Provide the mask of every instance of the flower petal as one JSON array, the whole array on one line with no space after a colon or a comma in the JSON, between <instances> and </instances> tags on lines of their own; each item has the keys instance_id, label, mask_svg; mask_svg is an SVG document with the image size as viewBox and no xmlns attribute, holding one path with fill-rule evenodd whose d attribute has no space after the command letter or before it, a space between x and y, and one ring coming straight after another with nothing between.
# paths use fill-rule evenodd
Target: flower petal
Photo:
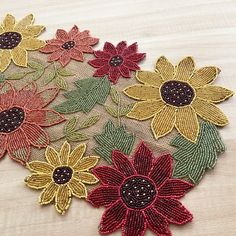
<instances>
[{"instance_id":1,"label":"flower petal","mask_svg":"<svg viewBox=\"0 0 236 236\"><path fill-rule=\"evenodd\" d=\"M47 133L39 126L35 124L33 124L25 123L21 126L24 131L29 142L34 146L39 148L46 147L49 143L49 137Z\"/></svg>"},{"instance_id":2,"label":"flower petal","mask_svg":"<svg viewBox=\"0 0 236 236\"><path fill-rule=\"evenodd\" d=\"M149 173L152 167L153 155L152 151L150 150L144 142L140 142L136 150L135 149L134 157L133 161L134 167L136 170L138 174L145 175L147 176Z\"/></svg>"},{"instance_id":3,"label":"flower petal","mask_svg":"<svg viewBox=\"0 0 236 236\"><path fill-rule=\"evenodd\" d=\"M201 87L207 84L208 84L212 83L220 72L220 71L221 70L216 67L211 66L209 67L204 67L197 70L192 76L189 81L190 84L195 87Z\"/></svg>"},{"instance_id":4,"label":"flower petal","mask_svg":"<svg viewBox=\"0 0 236 236\"><path fill-rule=\"evenodd\" d=\"M0 84L0 106L4 111L4 109L8 109L12 104L15 96L15 91L13 87L9 82L4 82L6 83Z\"/></svg>"},{"instance_id":5,"label":"flower petal","mask_svg":"<svg viewBox=\"0 0 236 236\"><path fill-rule=\"evenodd\" d=\"M122 54L125 48L126 50L127 46L127 42L126 41L122 41L118 43L116 47L116 49L118 54Z\"/></svg>"},{"instance_id":6,"label":"flower petal","mask_svg":"<svg viewBox=\"0 0 236 236\"><path fill-rule=\"evenodd\" d=\"M26 185L31 188L36 189L40 189L44 188L49 184L53 181L52 180L51 176L47 174L41 174L43 173L38 174L34 173L32 175L27 177L25 180Z\"/></svg>"},{"instance_id":7,"label":"flower petal","mask_svg":"<svg viewBox=\"0 0 236 236\"><path fill-rule=\"evenodd\" d=\"M49 175L53 172L54 168L52 165L46 162L42 161L32 161L27 164L27 168L31 170L33 172L38 172L44 174L49 174Z\"/></svg>"},{"instance_id":8,"label":"flower petal","mask_svg":"<svg viewBox=\"0 0 236 236\"><path fill-rule=\"evenodd\" d=\"M123 65L129 69L130 70L134 70L132 71L138 70L141 68L134 62L130 60L125 60L123 63Z\"/></svg>"},{"instance_id":9,"label":"flower petal","mask_svg":"<svg viewBox=\"0 0 236 236\"><path fill-rule=\"evenodd\" d=\"M35 37L39 36L42 32L43 31L45 30L45 27L41 25L34 25L30 26L26 26L28 27L20 33L24 36L22 37Z\"/></svg>"},{"instance_id":10,"label":"flower petal","mask_svg":"<svg viewBox=\"0 0 236 236\"><path fill-rule=\"evenodd\" d=\"M157 87L159 88L162 85L163 81L159 73L158 72L142 71L138 71L136 75L137 80L141 82L142 83Z\"/></svg>"},{"instance_id":11,"label":"flower petal","mask_svg":"<svg viewBox=\"0 0 236 236\"><path fill-rule=\"evenodd\" d=\"M80 51L86 53L93 53L94 51L92 47L91 46L87 46L83 45L84 46L80 45L76 45L75 48Z\"/></svg>"},{"instance_id":12,"label":"flower petal","mask_svg":"<svg viewBox=\"0 0 236 236\"><path fill-rule=\"evenodd\" d=\"M160 74L163 80L169 80L173 79L175 71L175 67L170 63L166 57L163 56L161 57L157 60L156 67L156 69Z\"/></svg>"},{"instance_id":13,"label":"flower petal","mask_svg":"<svg viewBox=\"0 0 236 236\"><path fill-rule=\"evenodd\" d=\"M153 100L149 101L136 102L132 109L127 115L127 117L132 118L138 120L146 120L151 118L152 117L161 110L162 110L165 105L162 100Z\"/></svg>"},{"instance_id":14,"label":"flower petal","mask_svg":"<svg viewBox=\"0 0 236 236\"><path fill-rule=\"evenodd\" d=\"M155 206L155 207L159 213L161 213L169 222L180 225L184 224L191 221L193 217L192 218L192 214L177 200L174 199L160 198L156 201Z\"/></svg>"},{"instance_id":15,"label":"flower petal","mask_svg":"<svg viewBox=\"0 0 236 236\"><path fill-rule=\"evenodd\" d=\"M201 88L196 89L196 96L204 100L206 100L213 103L218 103L223 101L230 97L234 95L233 91L227 89L219 86L205 85L207 86L205 86Z\"/></svg>"},{"instance_id":16,"label":"flower petal","mask_svg":"<svg viewBox=\"0 0 236 236\"><path fill-rule=\"evenodd\" d=\"M70 31L69 30L68 35L70 38L74 38L79 32L79 30L77 26L78 25L74 25Z\"/></svg>"},{"instance_id":17,"label":"flower petal","mask_svg":"<svg viewBox=\"0 0 236 236\"><path fill-rule=\"evenodd\" d=\"M70 40L70 39L67 32L66 31L62 29L58 29L56 32L56 38L58 39L62 39L60 40L66 41Z\"/></svg>"},{"instance_id":18,"label":"flower petal","mask_svg":"<svg viewBox=\"0 0 236 236\"><path fill-rule=\"evenodd\" d=\"M14 29L15 23L15 17L9 14L7 14L3 21L3 24L2 25L6 33L6 31L12 31Z\"/></svg>"},{"instance_id":19,"label":"flower petal","mask_svg":"<svg viewBox=\"0 0 236 236\"><path fill-rule=\"evenodd\" d=\"M99 157L97 156L87 156L89 157L84 157L80 160L77 163L74 167L76 170L77 171L87 171L94 167L94 165L95 167L99 159Z\"/></svg>"},{"instance_id":20,"label":"flower petal","mask_svg":"<svg viewBox=\"0 0 236 236\"><path fill-rule=\"evenodd\" d=\"M62 55L63 55L64 51L63 49L58 49L60 50L55 51L48 57L48 61L50 62L54 61L59 60Z\"/></svg>"},{"instance_id":21,"label":"flower petal","mask_svg":"<svg viewBox=\"0 0 236 236\"><path fill-rule=\"evenodd\" d=\"M130 78L131 77L130 70L130 69L122 64L119 68L119 70L122 76L126 78Z\"/></svg>"},{"instance_id":22,"label":"flower petal","mask_svg":"<svg viewBox=\"0 0 236 236\"><path fill-rule=\"evenodd\" d=\"M108 53L104 52L100 50L96 51L94 51L94 55L99 58L108 59L110 59L111 55Z\"/></svg>"},{"instance_id":23,"label":"flower petal","mask_svg":"<svg viewBox=\"0 0 236 236\"><path fill-rule=\"evenodd\" d=\"M86 150L86 145L87 144L83 143L79 145L71 152L68 162L69 167L70 166L74 166L79 160L81 160Z\"/></svg>"},{"instance_id":24,"label":"flower petal","mask_svg":"<svg viewBox=\"0 0 236 236\"><path fill-rule=\"evenodd\" d=\"M71 192L67 185L60 185L56 194L55 201L55 206L57 211L61 214L65 214L66 210L69 208L71 201Z\"/></svg>"},{"instance_id":25,"label":"flower petal","mask_svg":"<svg viewBox=\"0 0 236 236\"><path fill-rule=\"evenodd\" d=\"M4 72L7 69L11 62L11 55L10 50L4 50L0 51L0 72Z\"/></svg>"},{"instance_id":26,"label":"flower petal","mask_svg":"<svg viewBox=\"0 0 236 236\"><path fill-rule=\"evenodd\" d=\"M66 51L61 55L61 58L60 56L59 61L63 67L67 65L70 61L71 60L70 53Z\"/></svg>"},{"instance_id":27,"label":"flower petal","mask_svg":"<svg viewBox=\"0 0 236 236\"><path fill-rule=\"evenodd\" d=\"M62 165L67 165L68 163L68 161L70 153L70 144L66 141L65 141L62 146L60 150L59 157L60 155L60 161Z\"/></svg>"},{"instance_id":28,"label":"flower petal","mask_svg":"<svg viewBox=\"0 0 236 236\"><path fill-rule=\"evenodd\" d=\"M122 229L124 236L142 236L145 234L146 228L146 221L142 212L142 211L129 210L127 214L125 222Z\"/></svg>"},{"instance_id":29,"label":"flower petal","mask_svg":"<svg viewBox=\"0 0 236 236\"><path fill-rule=\"evenodd\" d=\"M79 198L86 198L87 196L87 192L86 188L84 184L78 180L74 178L72 178L68 184L68 186L72 192L73 195Z\"/></svg>"},{"instance_id":30,"label":"flower petal","mask_svg":"<svg viewBox=\"0 0 236 236\"><path fill-rule=\"evenodd\" d=\"M124 179L124 175L122 173L115 169L111 167L107 166L99 166L101 167L97 167L92 171L99 180L104 184L110 185L113 186L120 186L122 183Z\"/></svg>"},{"instance_id":31,"label":"flower petal","mask_svg":"<svg viewBox=\"0 0 236 236\"><path fill-rule=\"evenodd\" d=\"M6 149L6 135L4 134L0 134L0 159L5 155Z\"/></svg>"},{"instance_id":32,"label":"flower petal","mask_svg":"<svg viewBox=\"0 0 236 236\"><path fill-rule=\"evenodd\" d=\"M159 100L160 98L160 92L158 87L151 86L147 85L135 84L137 85L128 86L130 87L125 88L124 93L128 96L135 99L140 100Z\"/></svg>"},{"instance_id":33,"label":"flower petal","mask_svg":"<svg viewBox=\"0 0 236 236\"><path fill-rule=\"evenodd\" d=\"M44 46L45 46L45 42L42 40L41 40L34 38L30 38L22 40L21 45L20 43L20 47L26 50L36 50Z\"/></svg>"},{"instance_id":34,"label":"flower petal","mask_svg":"<svg viewBox=\"0 0 236 236\"><path fill-rule=\"evenodd\" d=\"M93 174L85 172L78 172L74 174L74 177L79 180L83 183L90 184L94 184L98 182L98 180Z\"/></svg>"},{"instance_id":35,"label":"flower petal","mask_svg":"<svg viewBox=\"0 0 236 236\"><path fill-rule=\"evenodd\" d=\"M116 84L118 80L121 75L119 69L116 67L111 67L109 71L109 80L114 84Z\"/></svg>"},{"instance_id":36,"label":"flower petal","mask_svg":"<svg viewBox=\"0 0 236 236\"><path fill-rule=\"evenodd\" d=\"M199 127L199 122L195 111L194 110L191 106L184 106L184 107L177 109L176 116L176 121L175 126L179 133L183 135L184 137L192 142L196 142L199 132L200 128Z\"/></svg>"},{"instance_id":37,"label":"flower petal","mask_svg":"<svg viewBox=\"0 0 236 236\"><path fill-rule=\"evenodd\" d=\"M193 186L193 185L185 181L178 179L168 179L160 188L158 191L158 196L163 197L178 198L176 199L183 197L187 191L191 189Z\"/></svg>"},{"instance_id":38,"label":"flower petal","mask_svg":"<svg viewBox=\"0 0 236 236\"><path fill-rule=\"evenodd\" d=\"M109 42L105 42L103 49L104 51L113 55L117 54L117 51L114 45Z\"/></svg>"},{"instance_id":39,"label":"flower petal","mask_svg":"<svg viewBox=\"0 0 236 236\"><path fill-rule=\"evenodd\" d=\"M59 166L60 164L61 166L59 155L57 151L53 148L49 146L46 149L45 153L45 157L48 162L55 167Z\"/></svg>"},{"instance_id":40,"label":"flower petal","mask_svg":"<svg viewBox=\"0 0 236 236\"><path fill-rule=\"evenodd\" d=\"M146 55L146 53L135 53L133 54L132 54L127 57L125 57L129 60L133 61L134 62L138 62L144 59Z\"/></svg>"},{"instance_id":41,"label":"flower petal","mask_svg":"<svg viewBox=\"0 0 236 236\"><path fill-rule=\"evenodd\" d=\"M57 45L52 45L48 44L44 46L44 47L39 50L40 52L45 53L52 53L56 51L61 47Z\"/></svg>"},{"instance_id":42,"label":"flower petal","mask_svg":"<svg viewBox=\"0 0 236 236\"><path fill-rule=\"evenodd\" d=\"M118 187L106 186L99 186L99 187L91 191L89 195L87 200L95 207L106 206L106 207L117 201L119 198L119 191Z\"/></svg>"},{"instance_id":43,"label":"flower petal","mask_svg":"<svg viewBox=\"0 0 236 236\"><path fill-rule=\"evenodd\" d=\"M99 77L103 77L101 76L107 75L108 72L110 68L109 65L105 65L101 67L95 71L94 76Z\"/></svg>"},{"instance_id":44,"label":"flower petal","mask_svg":"<svg viewBox=\"0 0 236 236\"><path fill-rule=\"evenodd\" d=\"M99 230L100 233L102 234L106 234L111 233L120 228L125 218L126 214L126 209L121 201L117 201L117 202L111 205L103 214L100 225Z\"/></svg>"},{"instance_id":45,"label":"flower petal","mask_svg":"<svg viewBox=\"0 0 236 236\"><path fill-rule=\"evenodd\" d=\"M40 195L39 200L39 202L41 205L48 204L53 201L54 198L58 190L59 186L60 185L58 185L53 182L51 182L42 192Z\"/></svg>"},{"instance_id":46,"label":"flower petal","mask_svg":"<svg viewBox=\"0 0 236 236\"><path fill-rule=\"evenodd\" d=\"M195 67L194 61L193 61L192 57L187 57L182 60L181 60L177 66L175 78L177 80L184 81L188 81L192 74L193 74Z\"/></svg>"},{"instance_id":47,"label":"flower petal","mask_svg":"<svg viewBox=\"0 0 236 236\"><path fill-rule=\"evenodd\" d=\"M136 42L132 44L125 49L123 53L123 56L127 56L126 57L133 54L137 52L138 48L138 44Z\"/></svg>"},{"instance_id":48,"label":"flower petal","mask_svg":"<svg viewBox=\"0 0 236 236\"><path fill-rule=\"evenodd\" d=\"M98 38L94 38L89 36L89 37L84 38L77 41L77 45L80 45L78 46L83 45L88 45L92 46L98 43L99 41L99 39Z\"/></svg>"},{"instance_id":49,"label":"flower petal","mask_svg":"<svg viewBox=\"0 0 236 236\"><path fill-rule=\"evenodd\" d=\"M151 126L153 133L156 139L157 139L160 137L162 137L171 132L174 127L176 119L176 113L175 108L167 105L159 112L157 113L156 114L152 121Z\"/></svg>"},{"instance_id":50,"label":"flower petal","mask_svg":"<svg viewBox=\"0 0 236 236\"><path fill-rule=\"evenodd\" d=\"M73 47L70 51L70 57L75 60L80 61L84 61L83 53L80 51L74 48Z\"/></svg>"},{"instance_id":51,"label":"flower petal","mask_svg":"<svg viewBox=\"0 0 236 236\"><path fill-rule=\"evenodd\" d=\"M153 167L149 175L149 176L155 183L157 187L159 187L168 179L169 179L172 173L172 158L170 154L166 154L161 156L154 160Z\"/></svg>"},{"instance_id":52,"label":"flower petal","mask_svg":"<svg viewBox=\"0 0 236 236\"><path fill-rule=\"evenodd\" d=\"M12 59L15 64L19 66L26 67L27 67L28 55L27 51L24 49L18 46L19 47L16 47L12 50L11 51Z\"/></svg>"},{"instance_id":53,"label":"flower petal","mask_svg":"<svg viewBox=\"0 0 236 236\"><path fill-rule=\"evenodd\" d=\"M130 176L135 174L136 171L135 170L133 166L126 155L121 152L117 150L114 150L112 153L112 160L113 164L117 170L118 170L126 176Z\"/></svg>"},{"instance_id":54,"label":"flower petal","mask_svg":"<svg viewBox=\"0 0 236 236\"><path fill-rule=\"evenodd\" d=\"M34 17L33 14L30 14L28 15L23 18L18 22L17 23L14 29L17 30L21 30L26 28L26 27L31 25L31 23L32 25L34 21Z\"/></svg>"},{"instance_id":55,"label":"flower petal","mask_svg":"<svg viewBox=\"0 0 236 236\"><path fill-rule=\"evenodd\" d=\"M105 65L106 64L108 64L108 60L106 59L101 58L98 58L88 61L88 65L89 64L94 67L97 68L99 68Z\"/></svg>"},{"instance_id":56,"label":"flower petal","mask_svg":"<svg viewBox=\"0 0 236 236\"><path fill-rule=\"evenodd\" d=\"M192 106L198 115L202 118L213 123L214 124L220 126L224 126L228 124L228 120L227 118L224 114L218 107L213 104L199 98L197 98L193 101Z\"/></svg>"}]
</instances>

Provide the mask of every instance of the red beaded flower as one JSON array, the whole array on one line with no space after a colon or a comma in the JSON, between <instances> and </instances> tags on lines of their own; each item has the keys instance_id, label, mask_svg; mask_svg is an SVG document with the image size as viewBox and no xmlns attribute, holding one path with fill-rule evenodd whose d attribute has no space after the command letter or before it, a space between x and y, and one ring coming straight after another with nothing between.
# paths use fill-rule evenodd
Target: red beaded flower
<instances>
[{"instance_id":1,"label":"red beaded flower","mask_svg":"<svg viewBox=\"0 0 236 236\"><path fill-rule=\"evenodd\" d=\"M100 224L100 233L103 234L111 233L121 227L123 236L144 236L147 227L158 235L167 236L172 236L168 226L171 223L182 225L192 220L192 215L177 199L181 198L194 185L179 179L171 179L172 169L172 159L170 154L161 156L154 159L152 152L142 141L136 150L134 157L131 161L123 154L119 151L113 151L113 163L115 168L107 166L96 167L93 172L98 178L101 181L102 185L92 191L87 200L92 204L97 207L103 206L107 207Z\"/></svg>"},{"instance_id":2,"label":"red beaded flower","mask_svg":"<svg viewBox=\"0 0 236 236\"><path fill-rule=\"evenodd\" d=\"M127 78L131 78L130 71L135 71L141 68L136 64L144 59L146 54L144 53L137 53L138 47L136 42L128 47L126 41L121 41L116 47L112 44L108 42L104 43L103 51L99 50L93 52L97 58L89 61L88 63L92 66L99 69L95 70L94 76L101 77L107 75L109 79L112 83L116 84L120 76Z\"/></svg>"},{"instance_id":3,"label":"red beaded flower","mask_svg":"<svg viewBox=\"0 0 236 236\"><path fill-rule=\"evenodd\" d=\"M77 26L75 25L68 33L64 30L62 29L58 29L56 33L56 39L46 40L47 45L41 49L40 48L40 52L47 53L51 53L51 54L48 59L49 62L58 60L62 65L62 66L66 66L70 61L72 59L79 61L84 61L83 53L93 53L94 51L92 47L94 45L98 43L99 39L91 37L88 30L87 30L80 32Z\"/></svg>"},{"instance_id":4,"label":"red beaded flower","mask_svg":"<svg viewBox=\"0 0 236 236\"><path fill-rule=\"evenodd\" d=\"M25 164L29 159L31 150L30 149L30 145L40 148L45 147L49 144L49 139L48 134L40 127L48 127L64 121L64 118L58 113L53 110L44 108L54 99L58 92L58 89L52 88L47 89L40 92L36 92L36 85L33 83L29 84L17 92L10 83L6 82L0 85L0 159L3 157L6 151L11 158L16 161Z\"/></svg>"}]
</instances>

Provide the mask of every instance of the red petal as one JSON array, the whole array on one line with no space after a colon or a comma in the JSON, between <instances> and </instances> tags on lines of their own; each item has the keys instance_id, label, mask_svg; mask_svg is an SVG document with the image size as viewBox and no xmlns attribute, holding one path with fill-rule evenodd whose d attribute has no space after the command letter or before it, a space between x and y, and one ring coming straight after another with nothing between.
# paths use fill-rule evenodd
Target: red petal
<instances>
[{"instance_id":1,"label":"red petal","mask_svg":"<svg viewBox=\"0 0 236 236\"><path fill-rule=\"evenodd\" d=\"M122 76L126 78L130 78L131 77L129 68L125 67L127 66L121 65L119 68L119 70Z\"/></svg>"},{"instance_id":2,"label":"red petal","mask_svg":"<svg viewBox=\"0 0 236 236\"><path fill-rule=\"evenodd\" d=\"M100 39L91 37L87 37L82 39L76 41L76 42L78 46L81 45L94 45L98 43L100 41L98 40Z\"/></svg>"},{"instance_id":3,"label":"red petal","mask_svg":"<svg viewBox=\"0 0 236 236\"><path fill-rule=\"evenodd\" d=\"M20 129L18 129L18 130L10 134L8 134L7 141L7 148L8 154L10 157L12 159L24 165L29 160L30 156L30 145L24 132Z\"/></svg>"},{"instance_id":4,"label":"red petal","mask_svg":"<svg viewBox=\"0 0 236 236\"><path fill-rule=\"evenodd\" d=\"M6 147L6 135L4 134L0 134L0 159L5 155Z\"/></svg>"},{"instance_id":5,"label":"red petal","mask_svg":"<svg viewBox=\"0 0 236 236\"><path fill-rule=\"evenodd\" d=\"M99 58L108 59L110 59L111 55L108 53L104 52L100 50L96 51L94 51L94 55Z\"/></svg>"},{"instance_id":6,"label":"red petal","mask_svg":"<svg viewBox=\"0 0 236 236\"><path fill-rule=\"evenodd\" d=\"M55 46L59 46L59 47L65 42L63 40L57 39L50 39L52 40L48 40L46 41L48 45L49 44Z\"/></svg>"},{"instance_id":7,"label":"red petal","mask_svg":"<svg viewBox=\"0 0 236 236\"><path fill-rule=\"evenodd\" d=\"M37 125L36 124L32 124L24 123L22 126L22 128L24 131L30 143L34 146L39 148L44 147L46 147L49 143L49 138L46 132L41 128Z\"/></svg>"},{"instance_id":8,"label":"red petal","mask_svg":"<svg viewBox=\"0 0 236 236\"><path fill-rule=\"evenodd\" d=\"M109 42L105 42L103 49L104 51L113 55L116 55L117 53L117 51L114 45Z\"/></svg>"},{"instance_id":9,"label":"red petal","mask_svg":"<svg viewBox=\"0 0 236 236\"><path fill-rule=\"evenodd\" d=\"M60 49L56 51L51 54L48 58L48 60L49 62L58 60L62 55L64 52L64 50L62 49Z\"/></svg>"},{"instance_id":10,"label":"red petal","mask_svg":"<svg viewBox=\"0 0 236 236\"><path fill-rule=\"evenodd\" d=\"M68 34L69 38L74 39L74 37L76 37L79 32L79 30L77 26L75 25L74 25L71 30L70 30Z\"/></svg>"},{"instance_id":11,"label":"red petal","mask_svg":"<svg viewBox=\"0 0 236 236\"><path fill-rule=\"evenodd\" d=\"M168 222L161 214L157 212L157 210L151 207L144 211L146 216L148 226L154 233L162 235L171 236L171 234L168 227Z\"/></svg>"},{"instance_id":12,"label":"red petal","mask_svg":"<svg viewBox=\"0 0 236 236\"><path fill-rule=\"evenodd\" d=\"M94 76L99 77L103 77L101 76L107 75L108 72L110 68L109 65L104 65L104 66L100 68L95 71Z\"/></svg>"},{"instance_id":13,"label":"red petal","mask_svg":"<svg viewBox=\"0 0 236 236\"><path fill-rule=\"evenodd\" d=\"M131 61L132 60L125 60L123 64L124 66L131 70L135 71L140 69L140 68L136 63Z\"/></svg>"},{"instance_id":14,"label":"red petal","mask_svg":"<svg viewBox=\"0 0 236 236\"><path fill-rule=\"evenodd\" d=\"M126 176L134 175L135 174L135 170L133 166L129 160L128 161L128 157L121 152L119 151L113 151L112 156L113 163L116 168L117 169Z\"/></svg>"},{"instance_id":15,"label":"red petal","mask_svg":"<svg viewBox=\"0 0 236 236\"><path fill-rule=\"evenodd\" d=\"M117 52L118 54L122 54L125 48L126 49L127 48L127 44L126 41L122 41L118 43L116 47Z\"/></svg>"},{"instance_id":16,"label":"red petal","mask_svg":"<svg viewBox=\"0 0 236 236\"><path fill-rule=\"evenodd\" d=\"M94 167L93 172L99 179L103 184L107 184L113 186L120 186L122 183L124 179L124 175L120 172L113 168L108 166L101 166L96 168L95 169Z\"/></svg>"},{"instance_id":17,"label":"red petal","mask_svg":"<svg viewBox=\"0 0 236 236\"><path fill-rule=\"evenodd\" d=\"M153 155L152 151L143 143L145 142L141 142L138 146L135 152L134 157L134 161L133 159L135 169L136 169L139 174L144 175L148 175L152 167Z\"/></svg>"},{"instance_id":18,"label":"red petal","mask_svg":"<svg viewBox=\"0 0 236 236\"><path fill-rule=\"evenodd\" d=\"M86 30L81 32L76 36L75 40L76 38L76 40L80 39L85 38L89 36L89 30Z\"/></svg>"},{"instance_id":19,"label":"red petal","mask_svg":"<svg viewBox=\"0 0 236 236\"><path fill-rule=\"evenodd\" d=\"M119 199L119 191L118 187L105 186L101 186L91 191L87 199L90 203L96 207L105 206L107 207L108 206L115 202Z\"/></svg>"},{"instance_id":20,"label":"red petal","mask_svg":"<svg viewBox=\"0 0 236 236\"><path fill-rule=\"evenodd\" d=\"M114 84L116 84L120 76L120 72L118 68L114 67L111 67L109 73L109 80Z\"/></svg>"},{"instance_id":21,"label":"red petal","mask_svg":"<svg viewBox=\"0 0 236 236\"><path fill-rule=\"evenodd\" d=\"M0 85L0 106L2 109L3 110L8 108L12 105L15 95L15 91L12 85L8 82L4 82L4 83Z\"/></svg>"},{"instance_id":22,"label":"red petal","mask_svg":"<svg viewBox=\"0 0 236 236\"><path fill-rule=\"evenodd\" d=\"M132 45L128 46L128 48L124 50L123 56L128 56L137 52L138 47L137 43L133 43Z\"/></svg>"},{"instance_id":23,"label":"red petal","mask_svg":"<svg viewBox=\"0 0 236 236\"><path fill-rule=\"evenodd\" d=\"M144 59L146 55L145 53L136 53L132 54L127 57L126 58L126 59L136 62L138 62Z\"/></svg>"},{"instance_id":24,"label":"red petal","mask_svg":"<svg viewBox=\"0 0 236 236\"><path fill-rule=\"evenodd\" d=\"M168 179L160 188L158 192L159 196L164 197L180 198L184 196L187 191L193 187L193 185L185 181L178 179Z\"/></svg>"},{"instance_id":25,"label":"red petal","mask_svg":"<svg viewBox=\"0 0 236 236\"><path fill-rule=\"evenodd\" d=\"M32 110L28 112L26 117L26 121L30 123L34 123L40 126L47 127L49 127L62 122L66 119L61 115L55 111L53 110L46 109L42 109L40 110Z\"/></svg>"},{"instance_id":26,"label":"red petal","mask_svg":"<svg viewBox=\"0 0 236 236\"><path fill-rule=\"evenodd\" d=\"M121 201L117 201L117 202L110 206L104 213L101 220L99 232L102 234L112 233L113 232L119 228L120 228L126 215L126 209ZM138 236L137 234L136 236Z\"/></svg>"},{"instance_id":27,"label":"red petal","mask_svg":"<svg viewBox=\"0 0 236 236\"><path fill-rule=\"evenodd\" d=\"M154 161L152 170L151 171L149 175L150 178L156 183L157 187L160 187L164 181L165 181L170 178L170 177L172 173L172 158L170 154L166 154L168 155L163 155L159 157Z\"/></svg>"},{"instance_id":28,"label":"red petal","mask_svg":"<svg viewBox=\"0 0 236 236\"><path fill-rule=\"evenodd\" d=\"M90 46L81 46L77 45L79 46L75 46L75 48L82 52L87 53L93 53L94 51L92 47Z\"/></svg>"},{"instance_id":29,"label":"red petal","mask_svg":"<svg viewBox=\"0 0 236 236\"><path fill-rule=\"evenodd\" d=\"M107 59L103 59L98 58L94 59L87 62L92 66L96 68L99 68L103 66L104 65L108 65L108 60Z\"/></svg>"},{"instance_id":30,"label":"red petal","mask_svg":"<svg viewBox=\"0 0 236 236\"><path fill-rule=\"evenodd\" d=\"M61 56L59 60L59 61L63 67L67 65L70 61L71 60L70 53L66 51L61 55Z\"/></svg>"},{"instance_id":31,"label":"red petal","mask_svg":"<svg viewBox=\"0 0 236 236\"><path fill-rule=\"evenodd\" d=\"M42 108L46 106L54 100L57 95L59 91L57 88L48 88L50 89L46 89L40 92L35 94L35 95L32 99L30 103L26 104L26 108L31 109L38 109Z\"/></svg>"},{"instance_id":32,"label":"red petal","mask_svg":"<svg viewBox=\"0 0 236 236\"><path fill-rule=\"evenodd\" d=\"M74 48L73 47L70 51L70 57L75 60L80 61L84 61L83 53L80 51Z\"/></svg>"},{"instance_id":33,"label":"red petal","mask_svg":"<svg viewBox=\"0 0 236 236\"><path fill-rule=\"evenodd\" d=\"M39 51L43 53L51 53L58 50L59 48L60 50L60 46L56 45L52 45L48 44L47 45L40 49Z\"/></svg>"},{"instance_id":34,"label":"red petal","mask_svg":"<svg viewBox=\"0 0 236 236\"><path fill-rule=\"evenodd\" d=\"M146 229L146 221L142 212L142 211L129 210L127 216L123 225L122 232L122 236L144 236Z\"/></svg>"},{"instance_id":35,"label":"red petal","mask_svg":"<svg viewBox=\"0 0 236 236\"><path fill-rule=\"evenodd\" d=\"M64 41L68 41L70 39L68 34L65 30L61 29L58 29L56 32L56 38L59 39L63 40Z\"/></svg>"},{"instance_id":36,"label":"red petal","mask_svg":"<svg viewBox=\"0 0 236 236\"><path fill-rule=\"evenodd\" d=\"M163 215L168 221L172 223L181 225L191 221L193 217L191 213L177 200L176 199L160 198L155 202L155 207L159 213Z\"/></svg>"}]
</instances>

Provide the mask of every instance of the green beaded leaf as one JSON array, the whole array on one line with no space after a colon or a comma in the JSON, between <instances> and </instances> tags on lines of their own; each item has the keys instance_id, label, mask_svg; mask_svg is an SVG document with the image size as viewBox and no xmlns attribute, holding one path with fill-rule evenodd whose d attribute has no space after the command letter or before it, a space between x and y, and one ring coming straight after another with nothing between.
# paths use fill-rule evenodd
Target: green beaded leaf
<instances>
[{"instance_id":1,"label":"green beaded leaf","mask_svg":"<svg viewBox=\"0 0 236 236\"><path fill-rule=\"evenodd\" d=\"M0 83L4 83L6 79L5 75L2 73L0 73Z\"/></svg>"},{"instance_id":2,"label":"green beaded leaf","mask_svg":"<svg viewBox=\"0 0 236 236\"><path fill-rule=\"evenodd\" d=\"M105 77L101 78L95 78L91 77L83 80L79 80L75 82L77 89L75 90L70 91L64 94L64 95L67 99L68 100L56 106L54 109L59 112L65 114L73 113L81 111L86 112L90 112L97 103L100 104L104 104L109 94L111 87L109 80Z\"/></svg>"},{"instance_id":3,"label":"green beaded leaf","mask_svg":"<svg viewBox=\"0 0 236 236\"><path fill-rule=\"evenodd\" d=\"M134 135L127 133L124 126L120 126L116 127L115 126L112 122L113 121L108 121L106 124L102 133L94 136L94 137L96 141L100 146L99 146L94 149L96 153L100 156L110 164L112 163L112 151L115 150L119 150L128 156L131 152L134 144L135 139Z\"/></svg>"},{"instance_id":4,"label":"green beaded leaf","mask_svg":"<svg viewBox=\"0 0 236 236\"><path fill-rule=\"evenodd\" d=\"M176 178L186 178L191 180L195 184L199 183L203 175L207 169L211 169L215 166L219 153L223 153L225 150L225 146L222 140L216 127L212 124L208 122L201 122L200 127L200 132L196 143L193 143L185 139L183 136L179 135L172 140L170 144L178 148L176 152L174 152L173 157L176 160L176 164L172 175Z\"/></svg>"}]
</instances>

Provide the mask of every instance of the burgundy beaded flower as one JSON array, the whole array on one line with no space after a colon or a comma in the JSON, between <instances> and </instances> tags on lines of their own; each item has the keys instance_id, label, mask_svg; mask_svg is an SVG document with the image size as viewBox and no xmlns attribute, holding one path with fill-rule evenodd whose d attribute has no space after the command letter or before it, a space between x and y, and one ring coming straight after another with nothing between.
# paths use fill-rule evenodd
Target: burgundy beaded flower
<instances>
[{"instance_id":1,"label":"burgundy beaded flower","mask_svg":"<svg viewBox=\"0 0 236 236\"><path fill-rule=\"evenodd\" d=\"M99 50L94 52L94 53L97 58L89 61L88 63L92 66L99 69L95 70L94 76L101 77L107 75L110 81L114 84L116 84L120 76L127 78L131 78L130 71L135 71L141 68L136 64L145 58L146 53L137 53L138 47L136 42L128 47L126 41L121 41L116 47L112 44L108 42L104 43L103 51Z\"/></svg>"},{"instance_id":2,"label":"burgundy beaded flower","mask_svg":"<svg viewBox=\"0 0 236 236\"><path fill-rule=\"evenodd\" d=\"M123 236L143 236L148 226L155 234L163 236L172 236L168 226L171 223L182 225L192 220L192 215L178 200L194 185L179 179L171 179L172 169L172 158L170 154L164 155L154 159L152 152L142 141L135 152L134 157L131 161L123 154L119 151L113 151L113 164L115 168L107 166L96 167L93 172L103 184L91 192L88 197L89 202L96 207L105 206L107 208L102 217L100 225L100 233L103 234L111 233L121 227Z\"/></svg>"}]
</instances>

